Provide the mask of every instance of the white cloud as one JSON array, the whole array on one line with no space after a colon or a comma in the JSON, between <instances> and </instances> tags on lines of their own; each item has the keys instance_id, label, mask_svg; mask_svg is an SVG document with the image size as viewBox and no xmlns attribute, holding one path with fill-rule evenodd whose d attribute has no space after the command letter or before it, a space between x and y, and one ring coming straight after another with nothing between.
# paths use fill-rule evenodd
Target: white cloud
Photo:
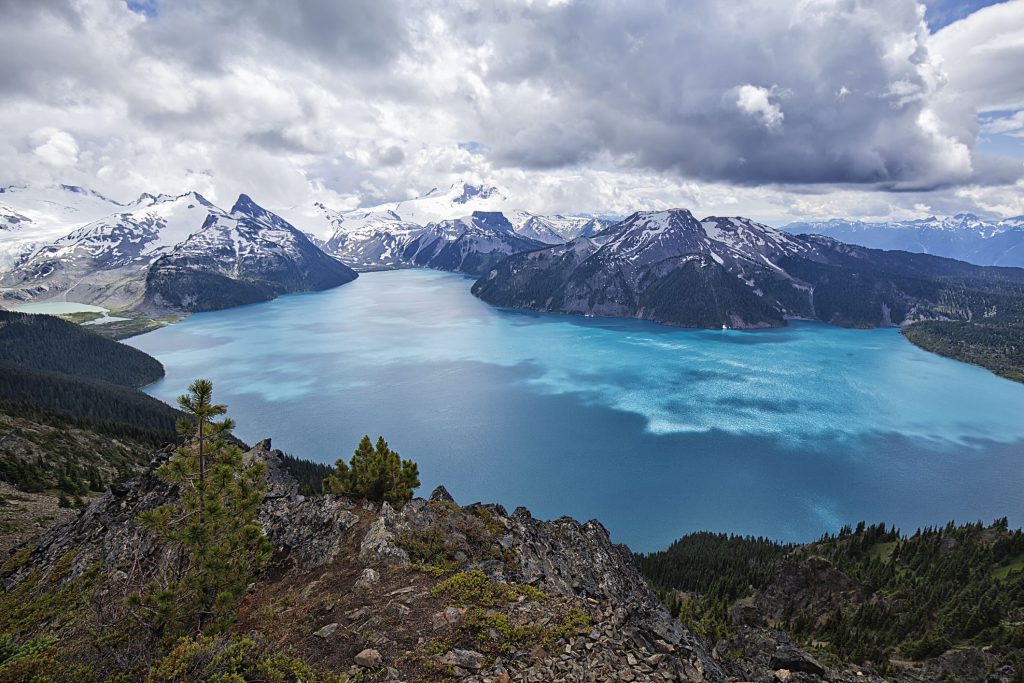
<instances>
[{"instance_id":1,"label":"white cloud","mask_svg":"<svg viewBox=\"0 0 1024 683\"><path fill-rule=\"evenodd\" d=\"M941 66L948 80L948 87L942 98L951 102L957 100L981 112L1024 109L1024 42L1024 0L1013 0L984 8L967 17L940 30L929 40L929 47L941 60Z\"/></svg>"},{"instance_id":2,"label":"white cloud","mask_svg":"<svg viewBox=\"0 0 1024 683\"><path fill-rule=\"evenodd\" d=\"M31 4L0 0L6 30L0 45L0 182L74 182L126 199L139 192L197 189L224 203L243 191L280 206L316 197L344 206L401 198L463 177L506 185L526 209L618 212L680 203L708 213L745 213L776 222L795 217L793 211L913 210L972 202L1005 209L1014 203L995 199L1015 189L1021 166L982 160L974 149L978 111L1024 110L1020 35L1024 35L1024 0L985 9L930 36L915 0L733 2L698 0L689 3L547 2L444 3L439 0L310 1L299 5L253 0L242 14L228 0L159 3L156 17L145 18L110 0L42 0ZM987 118L986 133L1008 124L1000 116Z\"/></svg>"},{"instance_id":3,"label":"white cloud","mask_svg":"<svg viewBox=\"0 0 1024 683\"><path fill-rule=\"evenodd\" d=\"M33 148L33 153L47 165L59 168L66 168L72 166L79 160L79 148L73 136L65 131L49 129L43 129L36 132L32 137L43 141Z\"/></svg>"},{"instance_id":4,"label":"white cloud","mask_svg":"<svg viewBox=\"0 0 1024 683\"><path fill-rule=\"evenodd\" d=\"M784 118L784 114L779 106L771 101L772 89L747 84L738 88L737 92L736 105L746 114L759 120L767 129L775 131L781 127Z\"/></svg>"},{"instance_id":5,"label":"white cloud","mask_svg":"<svg viewBox=\"0 0 1024 683\"><path fill-rule=\"evenodd\" d=\"M981 124L981 132L991 134L1006 134L1015 137L1024 137L1024 109L1011 114L1000 116L991 116L983 118Z\"/></svg>"}]
</instances>

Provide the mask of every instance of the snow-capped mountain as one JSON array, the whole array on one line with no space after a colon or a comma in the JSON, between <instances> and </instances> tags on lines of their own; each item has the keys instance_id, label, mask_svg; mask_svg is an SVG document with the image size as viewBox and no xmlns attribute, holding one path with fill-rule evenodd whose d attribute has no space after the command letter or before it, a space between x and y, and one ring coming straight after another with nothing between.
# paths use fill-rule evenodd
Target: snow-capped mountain
<instances>
[{"instance_id":1,"label":"snow-capped mountain","mask_svg":"<svg viewBox=\"0 0 1024 683\"><path fill-rule=\"evenodd\" d=\"M636 213L593 238L581 237L568 243L513 256L496 265L473 285L473 293L494 305L602 316L634 317L695 327L751 327L784 325L786 318L809 318L849 326L892 325L919 318L983 314L966 306L953 312L946 301L963 287L952 279L1009 277L1004 270L987 269L952 260L901 252L884 252L848 245L820 236L794 236L741 217L709 217L699 221L687 210ZM970 299L973 306L985 301L984 295ZM1024 271L1012 276L1024 282Z\"/></svg>"},{"instance_id":2,"label":"snow-capped mountain","mask_svg":"<svg viewBox=\"0 0 1024 683\"><path fill-rule=\"evenodd\" d=\"M814 222L795 222L784 226L783 230L795 234L822 234L844 242L874 248L932 254L962 260L981 265L1024 266L1024 216L997 220L987 220L970 213L960 213L952 216L888 222L871 222L837 219Z\"/></svg>"},{"instance_id":3,"label":"snow-capped mountain","mask_svg":"<svg viewBox=\"0 0 1024 683\"><path fill-rule=\"evenodd\" d=\"M8 186L0 188L0 270L6 270L27 252L40 245L51 242L67 234L75 228L116 212L125 210L126 206L91 190L71 185L58 185L42 187Z\"/></svg>"},{"instance_id":4,"label":"snow-capped mountain","mask_svg":"<svg viewBox=\"0 0 1024 683\"><path fill-rule=\"evenodd\" d=\"M145 194L121 211L91 222L54 241L26 254L0 281L6 299L39 299L58 295L69 300L120 308L130 305L141 297L146 269L160 256L169 252L203 224L209 214L220 210L199 194L193 192L176 197L165 195L156 196Z\"/></svg>"},{"instance_id":5,"label":"snow-capped mountain","mask_svg":"<svg viewBox=\"0 0 1024 683\"><path fill-rule=\"evenodd\" d=\"M539 215L524 211L514 211L509 214L509 219L517 232L525 237L549 244L557 244L566 242L581 236L589 237L616 223L614 219L584 215L567 215L563 214Z\"/></svg>"},{"instance_id":6,"label":"snow-capped mountain","mask_svg":"<svg viewBox=\"0 0 1024 683\"><path fill-rule=\"evenodd\" d=\"M218 210L209 214L202 226L152 265L147 274L144 308L195 311L210 310L271 299L283 293L326 289L347 283L357 277L355 272L320 249L306 234L275 214L263 208L242 194L228 213Z\"/></svg>"},{"instance_id":7,"label":"snow-capped mountain","mask_svg":"<svg viewBox=\"0 0 1024 683\"><path fill-rule=\"evenodd\" d=\"M324 250L358 271L409 266L422 266L476 274L483 265L510 254L543 246L543 242L517 234L514 226L502 213L478 211L462 217L437 221L422 225L404 219L393 209L337 212L319 203L314 205L314 210L300 213L307 218L306 226L314 226L317 233L323 234L325 226L330 229L328 236L317 242ZM473 203L480 194L475 194L466 187L455 199L466 197L465 203ZM291 209L290 216L298 215L298 211Z\"/></svg>"},{"instance_id":8,"label":"snow-capped mountain","mask_svg":"<svg viewBox=\"0 0 1024 683\"><path fill-rule=\"evenodd\" d=\"M358 212L346 214L339 222L335 231L320 245L329 253L357 270L397 267L407 264L402 257L406 245L411 238L423 230L423 226L403 220L393 211L379 212Z\"/></svg>"},{"instance_id":9,"label":"snow-capped mountain","mask_svg":"<svg viewBox=\"0 0 1024 683\"><path fill-rule=\"evenodd\" d=\"M458 219L436 222L409 237L402 253L402 259L410 264L471 274L482 274L507 256L545 247L544 243L524 237L515 232L511 223L502 213L477 211L469 216Z\"/></svg>"},{"instance_id":10,"label":"snow-capped mountain","mask_svg":"<svg viewBox=\"0 0 1024 683\"><path fill-rule=\"evenodd\" d=\"M31 225L32 221L26 216L19 213L12 208L0 202L0 231L15 231L24 229Z\"/></svg>"},{"instance_id":11,"label":"snow-capped mountain","mask_svg":"<svg viewBox=\"0 0 1024 683\"><path fill-rule=\"evenodd\" d=\"M509 196L507 192L495 186L469 183L465 181L454 182L445 192L435 188L416 198L394 202L389 202L357 210L351 213L382 213L391 212L399 216L402 221L424 225L441 221L454 219L480 211L490 212L508 209Z\"/></svg>"},{"instance_id":12,"label":"snow-capped mountain","mask_svg":"<svg viewBox=\"0 0 1024 683\"><path fill-rule=\"evenodd\" d=\"M323 252L304 235L281 218L261 208L243 195L229 213L222 210L197 193L192 192L177 196L144 194L128 205L116 204L118 210L22 254L15 266L0 278L0 297L9 302L56 299L101 305L113 309L132 308L144 303L150 309L206 310L219 302L264 300L282 292L324 288L354 279L352 271ZM209 290L204 293L197 276L189 272L217 273L219 278L205 277ZM169 283L189 283L176 294L168 289ZM98 198L82 190L83 197Z\"/></svg>"},{"instance_id":13,"label":"snow-capped mountain","mask_svg":"<svg viewBox=\"0 0 1024 683\"><path fill-rule=\"evenodd\" d=\"M369 270L413 265L403 257L407 246L428 226L443 221L452 221L479 211L491 211L507 203L507 194L495 186L476 185L461 181L453 184L446 192L435 188L417 198L346 211L339 211L320 202L278 210L280 214L297 227L314 237L317 243L329 253L357 270Z\"/></svg>"},{"instance_id":14,"label":"snow-capped mountain","mask_svg":"<svg viewBox=\"0 0 1024 683\"><path fill-rule=\"evenodd\" d=\"M417 198L348 211L339 211L320 202L281 209L278 213L311 236L325 250L357 270L369 270L422 264L405 258L406 247L418 238L420 244L430 241L429 235L435 233L453 235L452 241L460 235L459 220L477 213L503 213L512 227L512 232L531 242L558 244L582 235L593 235L616 221L608 218L585 215L540 215L521 210L511 210L507 193L496 186L473 184L460 180L444 192L435 188ZM512 247L513 251L521 250L520 246ZM429 226L433 230L421 234Z\"/></svg>"}]
</instances>

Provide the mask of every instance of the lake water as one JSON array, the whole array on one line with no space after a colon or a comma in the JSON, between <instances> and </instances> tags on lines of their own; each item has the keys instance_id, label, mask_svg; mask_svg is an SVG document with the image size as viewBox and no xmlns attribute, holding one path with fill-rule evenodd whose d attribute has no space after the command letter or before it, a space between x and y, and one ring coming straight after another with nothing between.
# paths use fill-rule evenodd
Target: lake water
<instances>
[{"instance_id":1,"label":"lake water","mask_svg":"<svg viewBox=\"0 0 1024 683\"><path fill-rule=\"evenodd\" d=\"M1024 522L1024 386L915 348L895 330L849 330L808 322L766 331L685 330L636 321L525 313L492 308L470 295L470 278L426 270L364 273L354 282L330 291L287 296L267 303L190 316L184 321L128 341L164 362L168 376L146 390L170 402L197 376L214 380L216 400L228 404L240 437L251 442L271 435L276 448L325 463L349 456L362 434L383 434L396 451L419 462L423 496L442 482L462 504L479 500L529 508L538 517L599 518L617 540L644 551L663 547L685 532L706 529L804 541L862 519L894 523L903 528L1008 515L1013 524Z\"/></svg>"},{"instance_id":2,"label":"lake water","mask_svg":"<svg viewBox=\"0 0 1024 683\"><path fill-rule=\"evenodd\" d=\"M109 315L108 309L98 306L74 302L62 301L49 301L43 302L22 304L11 308L11 311L30 314L67 315L77 313L99 313L100 317L81 323L85 325L96 325L119 321L129 320L128 318Z\"/></svg>"},{"instance_id":3,"label":"lake water","mask_svg":"<svg viewBox=\"0 0 1024 683\"><path fill-rule=\"evenodd\" d=\"M12 311L23 313L36 314L63 315L84 312L92 312L106 314L108 310L103 307L75 302L61 301L48 301L44 302L20 304L11 308Z\"/></svg>"}]
</instances>

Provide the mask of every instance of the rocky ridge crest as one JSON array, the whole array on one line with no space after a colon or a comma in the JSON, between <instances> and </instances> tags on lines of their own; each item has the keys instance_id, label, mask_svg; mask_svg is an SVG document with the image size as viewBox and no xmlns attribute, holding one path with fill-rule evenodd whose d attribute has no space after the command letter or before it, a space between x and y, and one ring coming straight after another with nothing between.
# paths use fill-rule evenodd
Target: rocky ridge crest
<instances>
[{"instance_id":1,"label":"rocky ridge crest","mask_svg":"<svg viewBox=\"0 0 1024 683\"><path fill-rule=\"evenodd\" d=\"M415 499L399 509L333 495L304 497L267 439L246 453L247 460L267 463L268 488L259 519L274 548L274 558L242 605L235 631L268 639L320 669L363 674L364 680L427 681L456 679L470 683L521 681L681 681L714 683L747 679L755 672L758 680L882 680L854 672L827 671L783 638L769 642L762 637L751 651L759 663L736 661L733 653L710 649L668 613L642 579L626 546L613 544L601 523L536 519L523 507L510 514L500 505L457 505L442 487L428 499ZM95 622L153 574L153 568L177 560L174 549L157 546L134 522L139 512L172 501L175 491L152 476L151 472L111 489L70 522L53 528L16 551L1 575L6 592L36 581L42 587L49 576L62 587L98 575L91 601Z\"/></svg>"}]
</instances>

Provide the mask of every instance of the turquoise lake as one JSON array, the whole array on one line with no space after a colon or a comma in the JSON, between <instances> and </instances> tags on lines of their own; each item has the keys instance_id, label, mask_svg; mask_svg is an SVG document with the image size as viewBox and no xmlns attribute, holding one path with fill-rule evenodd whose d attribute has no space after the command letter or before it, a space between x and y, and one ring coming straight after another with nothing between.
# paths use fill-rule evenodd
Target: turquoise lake
<instances>
[{"instance_id":1,"label":"turquoise lake","mask_svg":"<svg viewBox=\"0 0 1024 683\"><path fill-rule=\"evenodd\" d=\"M423 496L442 482L462 505L480 500L530 508L536 517L599 518L615 539L643 552L663 547L685 532L704 529L803 542L858 520L889 522L909 531L919 526L1009 516L1013 525L1024 523L1024 387L977 368L920 351L894 330L849 330L808 322L766 331L684 330L637 321L526 313L492 308L470 295L471 278L426 270L363 273L355 282L326 292L285 296L271 302L192 316L182 322L128 341L164 363L167 377L146 391L171 403L196 376L213 379L217 401L227 403L240 437L249 442L271 436L275 447L298 456L329 463L350 455L362 434L384 435L394 449L419 463Z\"/></svg>"}]
</instances>

